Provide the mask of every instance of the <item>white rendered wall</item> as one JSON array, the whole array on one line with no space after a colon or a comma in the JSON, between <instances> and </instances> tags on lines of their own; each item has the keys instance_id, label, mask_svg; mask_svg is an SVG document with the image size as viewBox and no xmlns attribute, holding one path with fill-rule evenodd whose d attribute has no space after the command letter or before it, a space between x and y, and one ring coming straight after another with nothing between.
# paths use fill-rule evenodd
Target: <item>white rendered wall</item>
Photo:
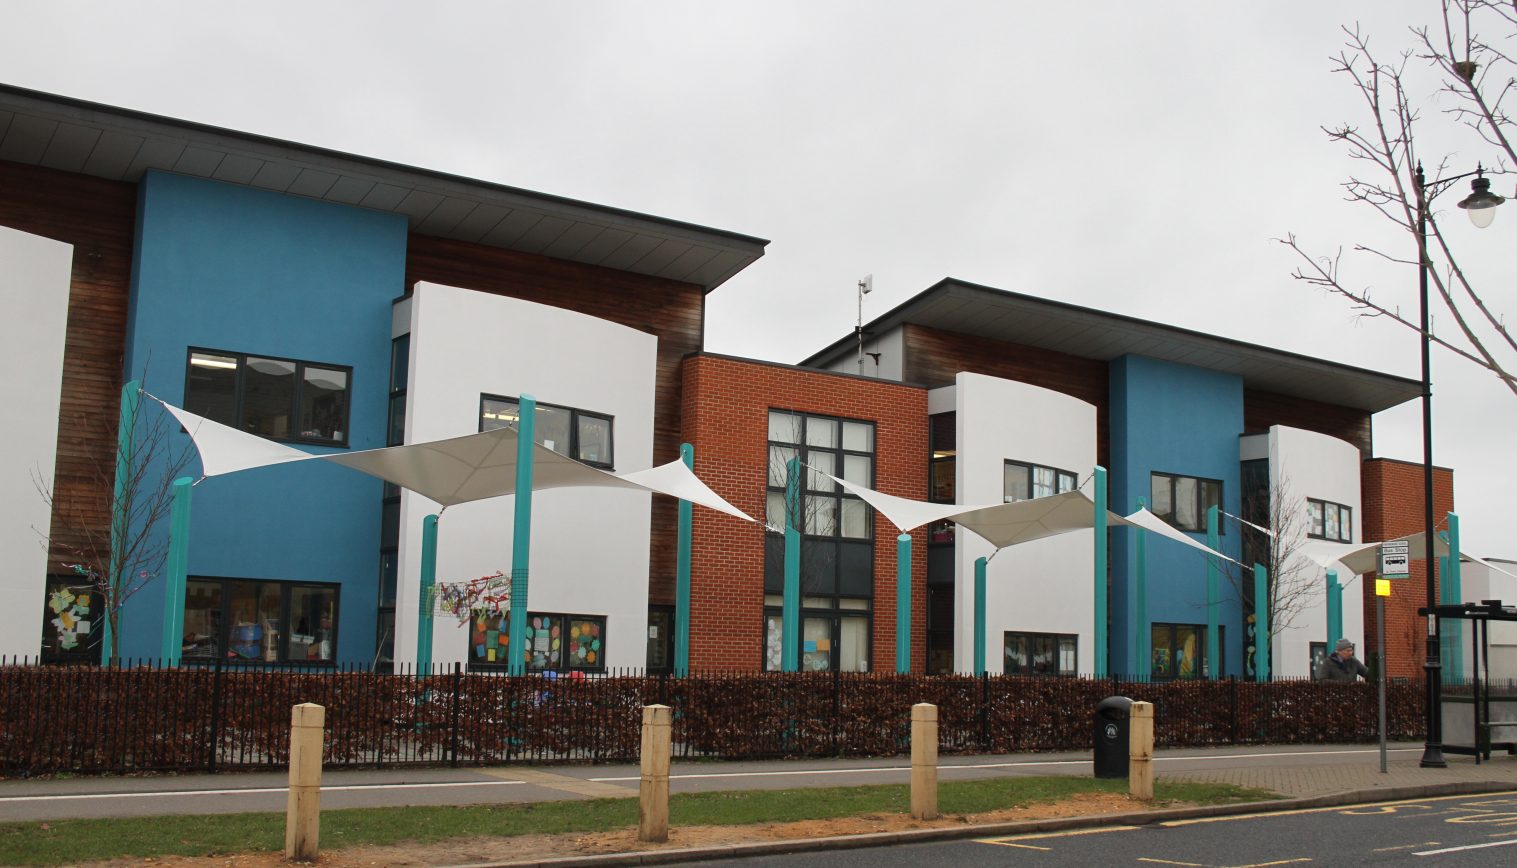
<instances>
[{"instance_id":1,"label":"white rendered wall","mask_svg":"<svg viewBox=\"0 0 1517 868\"><path fill-rule=\"evenodd\" d=\"M55 471L62 374L73 246L0 226L0 300L7 325L0 346L0 369L10 373L0 379L0 406L4 406L8 422L3 456L0 460L0 516L0 650L0 655L34 656L39 653L47 569L46 535L50 532L50 507L33 480L40 478L50 487Z\"/></svg>"},{"instance_id":2,"label":"white rendered wall","mask_svg":"<svg viewBox=\"0 0 1517 868\"><path fill-rule=\"evenodd\" d=\"M1004 462L1010 460L1072 471L1082 482L1096 465L1096 407L1069 395L1018 382L971 373L959 373L956 378L957 498L960 505L994 504L1004 501ZM1003 549L990 560L986 573L986 671L1003 671L1005 631L1077 634L1078 669L1084 674L1094 670L1093 623L1093 581L1094 559L1092 531L1083 530ZM971 671L974 659L974 561L991 553L992 547L973 533L960 529L956 541L955 622L955 670Z\"/></svg>"},{"instance_id":3,"label":"white rendered wall","mask_svg":"<svg viewBox=\"0 0 1517 868\"><path fill-rule=\"evenodd\" d=\"M1294 538L1282 542L1288 546L1301 544L1310 525L1307 513L1307 498L1333 502L1352 508L1352 542L1363 542L1360 473L1362 458L1357 446L1329 435L1282 426L1272 426L1269 435L1270 484L1273 497L1283 494L1299 513ZM1278 677L1310 677L1310 642L1327 642L1326 571L1314 566L1304 566L1301 579L1308 582L1309 591L1288 627L1276 633L1272 646L1271 675ZM1339 573L1338 580L1343 587L1342 623L1344 635L1356 643L1356 654L1363 660L1371 650L1365 646L1363 578Z\"/></svg>"},{"instance_id":4,"label":"white rendered wall","mask_svg":"<svg viewBox=\"0 0 1517 868\"><path fill-rule=\"evenodd\" d=\"M652 335L585 315L521 300L420 282L411 301L410 377L407 392L406 443L417 443L478 432L481 394L514 397L527 393L543 403L613 415L614 470L619 473L651 467L657 339ZM603 656L608 668L645 666L651 495L627 490L557 489L534 493L528 611L608 617ZM514 496L449 507L439 520L437 581L460 581L497 572L511 573ZM422 519L438 510L433 502L407 491L402 498L395 660L414 663ZM446 615L434 619L433 661L436 665L468 661L468 630Z\"/></svg>"}]
</instances>

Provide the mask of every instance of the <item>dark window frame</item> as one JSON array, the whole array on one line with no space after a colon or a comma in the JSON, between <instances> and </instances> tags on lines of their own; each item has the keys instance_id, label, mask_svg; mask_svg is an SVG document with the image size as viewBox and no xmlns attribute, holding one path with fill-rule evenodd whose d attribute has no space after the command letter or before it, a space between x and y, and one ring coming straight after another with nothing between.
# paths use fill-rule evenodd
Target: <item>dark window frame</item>
<instances>
[{"instance_id":1,"label":"dark window frame","mask_svg":"<svg viewBox=\"0 0 1517 868\"><path fill-rule=\"evenodd\" d=\"M1003 673L1009 675L1024 675L1040 677L1077 677L1079 672L1079 649L1078 634L1022 631L1004 631L1003 636L1003 646L1002 661ZM1013 637L1031 640L1052 640L1054 647L1055 662L1060 668L1051 672L1014 672L1009 667L1009 647ZM1066 672L1062 667L1062 645L1066 639L1073 644L1074 660L1073 667ZM1029 653L1029 661L1033 657Z\"/></svg>"},{"instance_id":2,"label":"dark window frame","mask_svg":"<svg viewBox=\"0 0 1517 868\"><path fill-rule=\"evenodd\" d=\"M259 435L276 442L287 442L347 449L351 440L352 402L354 391L354 370L352 366L278 356L268 354L229 351L206 347L191 346L186 351L184 402L189 405L190 378L193 367L192 360L196 353L237 359L233 397L233 418L229 420L200 413L215 421L245 432L244 419L246 390L244 374L249 358L294 364L295 368L290 412L291 430L298 431L302 410L302 393L305 383L305 372L308 367L344 373L346 377L341 418L343 436L340 440L299 435L283 437ZM194 408L186 406L192 412L200 412Z\"/></svg>"},{"instance_id":3,"label":"dark window frame","mask_svg":"<svg viewBox=\"0 0 1517 868\"><path fill-rule=\"evenodd\" d=\"M799 671L838 671L841 666L841 653L837 650L841 644L843 619L864 620L865 650L863 657L868 671L873 667L873 640L874 610L872 598L842 595L814 595L814 597L832 597L833 608L801 605L797 640L800 644L796 651ZM809 618L829 620L829 640L834 650L830 651L829 668L825 670L807 670L804 665L805 621ZM783 607L766 604L763 611L762 627L764 638L760 656L760 671L782 671L778 665L770 667L768 655L768 622L772 618L783 620ZM838 604L841 599L862 600L868 604L868 609L842 608Z\"/></svg>"},{"instance_id":4,"label":"dark window frame","mask_svg":"<svg viewBox=\"0 0 1517 868\"><path fill-rule=\"evenodd\" d=\"M1052 494L1059 494L1078 489L1079 483L1078 474L1059 468L1024 461L1009 459L1003 461L1003 502L1021 502L1008 500L1010 495L1006 492L1005 479L1007 471L1014 467L1020 467L1026 470L1027 488L1030 496L1027 500L1037 499L1040 495L1033 494L1034 488L1035 470L1053 471L1055 478L1055 490ZM1070 483L1069 487L1065 487L1066 478Z\"/></svg>"},{"instance_id":5,"label":"dark window frame","mask_svg":"<svg viewBox=\"0 0 1517 868\"><path fill-rule=\"evenodd\" d=\"M1149 629L1150 643L1149 647L1150 659L1148 663L1151 678L1156 681L1189 680L1201 680L1210 677L1220 678L1225 671L1226 653L1226 625L1219 624L1218 646L1220 659L1218 669L1214 673L1207 658L1209 646L1206 624L1170 622L1150 622ZM1170 653L1162 672L1154 667L1153 655L1159 646L1153 642L1153 630L1158 629L1168 629L1169 640L1164 647L1171 651L1175 648L1179 628L1191 628L1197 637L1197 660L1194 674L1182 677L1178 673L1174 654Z\"/></svg>"},{"instance_id":6,"label":"dark window frame","mask_svg":"<svg viewBox=\"0 0 1517 868\"><path fill-rule=\"evenodd\" d=\"M1306 536L1310 538L1349 543L1353 542L1352 522L1353 508L1343 504L1316 498L1307 498L1308 524ZM1326 514L1328 509L1337 509L1339 534L1337 537L1327 535ZM1313 507L1320 507L1323 512L1322 532L1315 531L1316 522L1313 513Z\"/></svg>"},{"instance_id":7,"label":"dark window frame","mask_svg":"<svg viewBox=\"0 0 1517 868\"><path fill-rule=\"evenodd\" d=\"M39 657L43 663L91 664L100 661L105 622L104 597L88 576L76 574L50 573L45 578L42 612L41 637L39 645ZM77 603L69 606L69 618L75 618L80 614L88 614L90 630L87 634L75 634L80 640L73 649L53 648L49 650L51 636L60 631L51 623L63 613L53 611L49 604L54 593L64 588L75 596L88 595L89 599L85 612L79 612Z\"/></svg>"},{"instance_id":8,"label":"dark window frame","mask_svg":"<svg viewBox=\"0 0 1517 868\"><path fill-rule=\"evenodd\" d=\"M528 621L534 618L552 618L558 620L560 628L560 647L557 652L557 665L551 668L532 666L530 653L524 653L524 664L526 673L537 673L552 672L562 674L577 672L602 674L606 672L606 650L608 646L609 616L604 614L532 611L525 613ZM574 620L599 622L600 630L599 637L600 649L596 663L581 666L567 664L568 656L567 628L569 622ZM492 661L475 659L472 614L465 637L468 671L492 672L509 670L509 657ZM509 609L498 614L501 626L509 626Z\"/></svg>"},{"instance_id":9,"label":"dark window frame","mask_svg":"<svg viewBox=\"0 0 1517 868\"><path fill-rule=\"evenodd\" d=\"M1208 506L1203 495L1204 488L1203 483L1215 484L1217 493L1216 505L1220 513L1225 502L1225 489L1224 482L1218 479L1158 471L1150 471L1149 509L1162 520L1181 531L1203 534L1207 532L1206 517ZM1196 492L1195 502L1198 527L1188 527L1180 523L1177 518L1178 513L1176 493L1179 480L1194 480ZM1154 482L1160 478L1167 479L1169 483L1169 497L1171 512L1167 514L1159 514L1155 508L1153 493ZM1226 523L1218 520L1218 536L1226 536Z\"/></svg>"},{"instance_id":10,"label":"dark window frame","mask_svg":"<svg viewBox=\"0 0 1517 868\"><path fill-rule=\"evenodd\" d=\"M259 668L304 667L337 668L341 614L341 584L336 582L321 582L196 575L187 577L185 595L189 595L189 583L220 583L219 635L214 639L221 658L226 665ZM280 634L277 647L277 659L273 661L230 657L232 621L230 584L253 584L278 586L280 590ZM331 660L289 659L289 648L291 632L291 597L296 588L311 588L333 592L332 619L330 630ZM209 657L185 654L180 658L183 664L213 665L217 659L216 654ZM182 632L184 626L182 622L178 628Z\"/></svg>"},{"instance_id":11,"label":"dark window frame","mask_svg":"<svg viewBox=\"0 0 1517 868\"><path fill-rule=\"evenodd\" d=\"M614 470L614 462L616 437L615 430L615 417L607 413L542 402L537 402L537 408L560 410L570 414L568 451L552 450L572 459L591 466L608 470ZM590 460L579 457L580 447L580 421L581 417L605 421L609 430L609 460ZM520 404L519 397L487 393L481 393L477 416L481 433L486 430L484 414L486 400L516 404L519 412ZM534 427L534 439L541 442Z\"/></svg>"},{"instance_id":12,"label":"dark window frame","mask_svg":"<svg viewBox=\"0 0 1517 868\"><path fill-rule=\"evenodd\" d=\"M869 480L863 485L873 489L878 471L878 424L873 421L771 407L766 410L766 431L769 414L778 413L790 415L800 420L801 426L795 443L769 440L766 433L765 460L765 480L766 514L768 495L776 493L784 495L787 487L769 484L769 468L774 447L794 448L803 465L813 452L827 452L837 457L833 475L844 478L844 464L848 456L869 458ZM833 532L829 534L810 533L804 526L800 528L803 538L809 540L826 540L875 543L874 510L865 502L839 485L836 490L814 489L810 486L810 471L803 466L801 492L803 517L807 511L806 500L813 495L839 501ZM838 426L838 445L834 447L814 446L806 442L808 420L835 422ZM865 537L843 536L842 501L853 501L862 505L865 511ZM842 423L861 424L869 427L872 450L867 451L845 449L842 444Z\"/></svg>"}]
</instances>

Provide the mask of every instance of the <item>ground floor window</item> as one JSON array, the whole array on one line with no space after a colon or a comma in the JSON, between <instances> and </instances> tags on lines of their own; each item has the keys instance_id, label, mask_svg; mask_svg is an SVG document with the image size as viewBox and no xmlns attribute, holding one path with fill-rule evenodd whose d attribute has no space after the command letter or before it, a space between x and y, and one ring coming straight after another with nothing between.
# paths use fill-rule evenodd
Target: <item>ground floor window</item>
<instances>
[{"instance_id":1,"label":"ground floor window","mask_svg":"<svg viewBox=\"0 0 1517 868\"><path fill-rule=\"evenodd\" d=\"M330 663L335 660L337 613L339 590L337 585L254 580L208 579L198 578L187 581L183 633L182 656L185 660L222 658L235 661L273 663Z\"/></svg>"},{"instance_id":2,"label":"ground floor window","mask_svg":"<svg viewBox=\"0 0 1517 868\"><path fill-rule=\"evenodd\" d=\"M650 605L649 610L646 661L647 672L666 672L672 670L674 655L674 607L665 605Z\"/></svg>"},{"instance_id":3,"label":"ground floor window","mask_svg":"<svg viewBox=\"0 0 1517 868\"><path fill-rule=\"evenodd\" d=\"M1212 673L1207 656L1207 629L1205 625L1156 623L1151 625L1152 678L1164 680L1209 677ZM1219 627L1219 659L1216 671L1219 675L1225 671L1225 628Z\"/></svg>"},{"instance_id":4,"label":"ground floor window","mask_svg":"<svg viewBox=\"0 0 1517 868\"><path fill-rule=\"evenodd\" d=\"M83 576L49 576L44 600L41 654L46 662L86 662L99 659L99 645L105 618L103 599L91 583Z\"/></svg>"},{"instance_id":5,"label":"ground floor window","mask_svg":"<svg viewBox=\"0 0 1517 868\"><path fill-rule=\"evenodd\" d=\"M1075 676L1077 672L1077 639L1076 635L1015 632L1005 632L1004 637L1004 673L1015 675L1044 675Z\"/></svg>"},{"instance_id":6,"label":"ground floor window","mask_svg":"<svg viewBox=\"0 0 1517 868\"><path fill-rule=\"evenodd\" d=\"M528 612L522 657L527 670L544 672L605 671L606 620L605 616ZM471 669L503 668L509 664L510 630L510 614L506 611L499 613L476 612L471 620L469 665Z\"/></svg>"},{"instance_id":7,"label":"ground floor window","mask_svg":"<svg viewBox=\"0 0 1517 868\"><path fill-rule=\"evenodd\" d=\"M801 671L832 671L869 672L871 618L869 600L853 598L803 597L802 603L799 657ZM781 671L783 657L783 603L781 595L766 595L764 667L765 671Z\"/></svg>"}]
</instances>

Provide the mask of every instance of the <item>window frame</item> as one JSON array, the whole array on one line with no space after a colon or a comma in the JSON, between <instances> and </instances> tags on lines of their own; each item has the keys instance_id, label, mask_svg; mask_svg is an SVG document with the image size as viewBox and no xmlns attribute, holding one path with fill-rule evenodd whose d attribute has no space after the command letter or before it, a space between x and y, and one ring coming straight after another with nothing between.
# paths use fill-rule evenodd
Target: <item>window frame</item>
<instances>
[{"instance_id":1,"label":"window frame","mask_svg":"<svg viewBox=\"0 0 1517 868\"><path fill-rule=\"evenodd\" d=\"M569 413L569 451L552 450L571 459L593 467L614 471L615 443L615 415L543 402L537 402L536 406L540 409L560 410ZM582 417L606 421L609 433L608 460L589 460L579 457L580 445L580 421ZM480 433L485 431L485 401L513 403L517 406L519 420L520 397L488 393L480 393L477 415ZM534 428L534 439L537 443L537 432Z\"/></svg>"},{"instance_id":2,"label":"window frame","mask_svg":"<svg viewBox=\"0 0 1517 868\"><path fill-rule=\"evenodd\" d=\"M1353 535L1352 522L1353 508L1343 504L1316 498L1306 498L1307 506L1307 537L1338 542L1353 543ZM1331 536L1327 534L1326 514L1329 508L1337 510L1339 535ZM1316 529L1316 519L1313 512L1314 506L1322 509L1322 529L1319 533Z\"/></svg>"},{"instance_id":3,"label":"window frame","mask_svg":"<svg viewBox=\"0 0 1517 868\"><path fill-rule=\"evenodd\" d=\"M39 646L39 658L44 663L75 664L89 664L99 661L104 632L105 615L102 595L87 575L50 573L45 578L42 608L41 640ZM74 601L68 607L70 619L77 623L82 621L90 626L87 633L75 632L76 647L65 649L61 646L60 628L53 625L53 620L61 620L62 610L55 612L50 605L53 595L64 588L73 595ZM88 596L86 603L77 603L79 596ZM88 615L88 620L79 617Z\"/></svg>"},{"instance_id":4,"label":"window frame","mask_svg":"<svg viewBox=\"0 0 1517 868\"><path fill-rule=\"evenodd\" d=\"M1209 648L1206 624L1171 622L1149 622L1149 656L1148 666L1150 679L1156 681L1199 680L1223 677L1221 673L1225 671L1226 651L1226 625L1218 624L1218 647L1220 660L1217 672L1213 673L1207 655ZM1164 648L1172 652L1180 628L1191 628L1197 636L1197 666L1194 675L1179 676L1173 653L1169 655L1164 672L1155 670L1153 659L1154 653L1159 647L1153 640L1154 629L1167 629L1170 637Z\"/></svg>"},{"instance_id":5,"label":"window frame","mask_svg":"<svg viewBox=\"0 0 1517 868\"><path fill-rule=\"evenodd\" d=\"M1002 668L1003 674L1033 677L1078 677L1079 669L1078 634L1019 631L1003 631ZM1031 640L1049 640L1053 641L1057 671L1047 672L1030 671L1026 672L1013 672L1008 667L1008 648L1013 637ZM1063 645L1066 640L1072 643L1074 660L1072 667L1066 672L1062 665L1062 657ZM1033 657L1029 653L1029 661Z\"/></svg>"},{"instance_id":6,"label":"window frame","mask_svg":"<svg viewBox=\"0 0 1517 868\"><path fill-rule=\"evenodd\" d=\"M1181 531L1204 534L1207 530L1205 517L1208 507L1203 497L1204 483L1215 484L1217 492L1216 505L1220 513L1224 509L1225 497L1224 481L1218 479L1158 471L1150 471L1149 509L1158 517ZM1195 503L1198 527L1188 527L1178 522L1177 495L1179 480L1193 480L1196 484ZM1154 482L1159 478L1167 479L1169 483L1170 514L1160 514L1153 509L1156 500L1153 496ZM1219 520L1217 530L1219 536L1226 536L1226 523Z\"/></svg>"},{"instance_id":7,"label":"window frame","mask_svg":"<svg viewBox=\"0 0 1517 868\"><path fill-rule=\"evenodd\" d=\"M530 621L534 618L549 618L557 620L561 636L560 647L557 651L557 663L553 668L532 666L530 653L524 653L524 669L527 674L552 672L560 675L578 671L589 674L603 674L608 671L605 663L609 629L609 615L583 613L528 611L525 620ZM599 621L600 631L598 638L601 644L598 659L592 664L580 666L568 664L568 644L565 640L569 621ZM507 658L492 661L475 659L473 612L464 635L466 645L466 667L468 671L490 672L495 671L507 671L509 667L509 645L505 646L507 650ZM509 609L498 614L501 626L509 626Z\"/></svg>"},{"instance_id":8,"label":"window frame","mask_svg":"<svg viewBox=\"0 0 1517 868\"><path fill-rule=\"evenodd\" d=\"M1052 496L1034 494L1036 471L1041 470L1053 472L1055 481L1053 494L1059 494L1078 489L1079 483L1078 474L1060 468L1012 459L1005 459L1003 463L1003 503L1022 502L1036 499L1041 496ZM1007 472L1014 467L1024 468L1026 472L1027 487L1030 497L1024 499L1010 500L1006 490L1005 480ZM1068 488L1064 483L1067 478L1071 482Z\"/></svg>"},{"instance_id":9,"label":"window frame","mask_svg":"<svg viewBox=\"0 0 1517 868\"><path fill-rule=\"evenodd\" d=\"M351 440L352 406L354 387L354 370L352 366L278 356L269 354L230 351L198 346L189 346L186 353L184 392L184 403L188 406L193 359L196 354L211 355L237 359L232 400L234 418L229 421L209 415L205 417L246 433L244 416L246 400L245 371L249 358L293 364L295 368L290 411L291 431L299 431L303 406L302 397L307 367L344 373L347 379L343 395L341 419L343 437L339 440L300 435L281 437L258 435L275 442L286 442L348 449ZM187 406L188 411L199 412Z\"/></svg>"},{"instance_id":10,"label":"window frame","mask_svg":"<svg viewBox=\"0 0 1517 868\"><path fill-rule=\"evenodd\" d=\"M862 621L864 625L865 648L863 656L864 670L841 670L869 672L872 668L874 613L872 598L838 595L809 595L803 597L800 609L797 641L801 644L796 650L799 671L839 671L841 667L841 652L843 625L844 620ZM807 619L826 620L829 625L829 668L810 670L804 666L805 644L805 623ZM769 623L771 618L783 621L783 604L776 605L767 595L763 612L762 629L764 637L760 658L760 672L782 671L779 660L771 660L769 649ZM861 601L865 604L863 608L848 608L841 605L843 600ZM830 608L815 605L815 600L828 599L832 604Z\"/></svg>"},{"instance_id":11,"label":"window frame","mask_svg":"<svg viewBox=\"0 0 1517 868\"><path fill-rule=\"evenodd\" d=\"M341 614L341 583L196 575L187 577L185 594L188 599L191 583L220 584L219 628L215 647L219 653L206 656L182 654L181 662L186 665L216 665L219 658L224 665L259 668L302 667L337 668ZM230 657L232 621L230 609L232 596L228 589L231 584L273 585L279 588L279 616L280 626L276 661ZM291 633L291 605L293 593L298 588L307 588L333 592L330 634L331 656L327 660L289 659L289 648ZM178 628L183 636L184 622Z\"/></svg>"}]
</instances>

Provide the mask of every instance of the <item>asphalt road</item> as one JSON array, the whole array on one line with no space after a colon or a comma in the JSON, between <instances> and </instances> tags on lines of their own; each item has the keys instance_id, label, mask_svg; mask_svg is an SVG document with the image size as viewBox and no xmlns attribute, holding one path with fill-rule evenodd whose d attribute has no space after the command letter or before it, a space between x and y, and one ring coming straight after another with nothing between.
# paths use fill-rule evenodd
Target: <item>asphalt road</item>
<instances>
[{"instance_id":1,"label":"asphalt road","mask_svg":"<svg viewBox=\"0 0 1517 868\"><path fill-rule=\"evenodd\" d=\"M1259 868L1294 865L1349 866L1415 866L1432 867L1517 865L1517 791L1497 794L1440 798L1181 821L1141 826L1116 826L976 840L855 850L797 853L780 856L702 863L726 868L772 866L791 868L887 868L891 866L970 868L977 866L1034 866L1052 868L1101 865L1186 866L1193 868Z\"/></svg>"}]
</instances>

